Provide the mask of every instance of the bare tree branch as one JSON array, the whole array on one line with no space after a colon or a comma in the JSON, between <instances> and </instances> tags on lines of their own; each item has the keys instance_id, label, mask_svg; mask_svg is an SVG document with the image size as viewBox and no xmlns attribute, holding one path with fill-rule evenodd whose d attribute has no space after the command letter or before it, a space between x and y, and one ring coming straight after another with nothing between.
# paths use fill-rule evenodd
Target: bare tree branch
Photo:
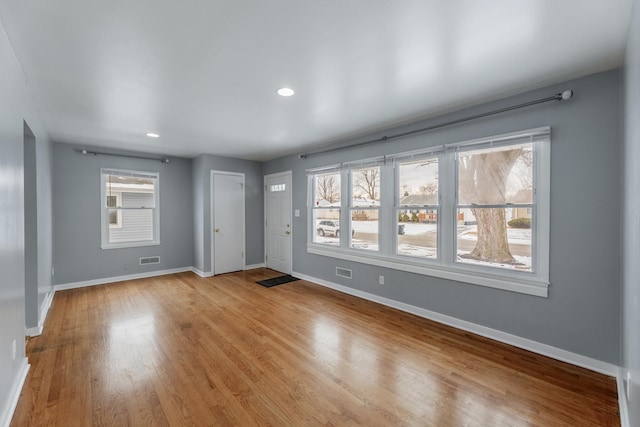
<instances>
[{"instance_id":1,"label":"bare tree branch","mask_svg":"<svg viewBox=\"0 0 640 427\"><path fill-rule=\"evenodd\" d=\"M356 172L355 181L355 187L362 191L362 196L366 197L372 200L379 200L379 194L378 196L379 186L379 170L378 166L373 168L359 170Z\"/></svg>"},{"instance_id":2,"label":"bare tree branch","mask_svg":"<svg viewBox=\"0 0 640 427\"><path fill-rule=\"evenodd\" d=\"M316 178L316 182L317 200L325 200L330 203L334 203L340 200L340 188L339 181L336 177L336 175L321 175Z\"/></svg>"}]
</instances>

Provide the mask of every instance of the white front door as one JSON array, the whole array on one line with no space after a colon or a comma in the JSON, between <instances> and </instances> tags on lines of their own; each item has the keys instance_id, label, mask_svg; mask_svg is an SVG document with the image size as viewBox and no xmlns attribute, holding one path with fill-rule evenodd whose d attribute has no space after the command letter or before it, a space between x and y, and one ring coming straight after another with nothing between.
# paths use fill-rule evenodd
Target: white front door
<instances>
[{"instance_id":1,"label":"white front door","mask_svg":"<svg viewBox=\"0 0 640 427\"><path fill-rule=\"evenodd\" d=\"M211 179L212 221L212 267L214 275L237 271L244 269L244 249L245 245L244 236L244 175L212 171Z\"/></svg>"},{"instance_id":2,"label":"white front door","mask_svg":"<svg viewBox=\"0 0 640 427\"><path fill-rule=\"evenodd\" d=\"M292 205L292 192L291 185L292 181L291 172L265 176L265 211L266 225L265 240L266 252L265 256L266 260L266 267L282 272L286 274L290 274L292 269L292 217L291 213Z\"/></svg>"}]
</instances>

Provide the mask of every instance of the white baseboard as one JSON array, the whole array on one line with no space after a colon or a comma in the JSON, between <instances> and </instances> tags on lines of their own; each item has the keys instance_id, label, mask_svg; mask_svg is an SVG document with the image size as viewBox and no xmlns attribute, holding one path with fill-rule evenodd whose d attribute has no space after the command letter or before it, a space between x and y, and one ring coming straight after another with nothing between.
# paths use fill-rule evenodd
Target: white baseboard
<instances>
[{"instance_id":1,"label":"white baseboard","mask_svg":"<svg viewBox=\"0 0 640 427\"><path fill-rule=\"evenodd\" d=\"M213 272L204 272L200 270L195 267L191 267L191 271L197 275L203 278L209 277L213 276Z\"/></svg>"},{"instance_id":2,"label":"white baseboard","mask_svg":"<svg viewBox=\"0 0 640 427\"><path fill-rule=\"evenodd\" d=\"M46 295L41 307L38 326L36 327L28 328L26 334L27 336L32 337L38 336L42 334L43 329L46 318L52 303L55 292L55 288Z\"/></svg>"},{"instance_id":3,"label":"white baseboard","mask_svg":"<svg viewBox=\"0 0 640 427\"><path fill-rule=\"evenodd\" d=\"M37 325L39 326L28 328L26 330L26 336L30 337L34 337L42 335L43 327L42 325Z\"/></svg>"},{"instance_id":4,"label":"white baseboard","mask_svg":"<svg viewBox=\"0 0 640 427\"><path fill-rule=\"evenodd\" d=\"M265 266L265 264L263 263L257 263L259 264L246 265L244 268L244 270L248 270L260 268L264 268Z\"/></svg>"},{"instance_id":5,"label":"white baseboard","mask_svg":"<svg viewBox=\"0 0 640 427\"><path fill-rule=\"evenodd\" d=\"M105 278L70 283L57 285L54 288L55 291L60 291L98 285L118 282L137 279L153 277L184 272L189 272L193 271L193 267L181 267L183 268L178 268L141 273Z\"/></svg>"},{"instance_id":6,"label":"white baseboard","mask_svg":"<svg viewBox=\"0 0 640 427\"><path fill-rule=\"evenodd\" d=\"M192 267L192 272L203 278L211 277L215 274L212 272L204 272L200 270L195 267ZM263 263L258 264L246 265L244 268L245 272L247 270L262 268L266 265Z\"/></svg>"},{"instance_id":7,"label":"white baseboard","mask_svg":"<svg viewBox=\"0 0 640 427\"><path fill-rule=\"evenodd\" d=\"M617 385L620 419L621 423L621 427L631 427L629 419L628 404L624 378L625 378L625 369L619 367L618 373L616 377Z\"/></svg>"},{"instance_id":8,"label":"white baseboard","mask_svg":"<svg viewBox=\"0 0 640 427\"><path fill-rule=\"evenodd\" d=\"M43 325L45 321L52 303L55 293L55 289L52 289L46 296L41 307L40 318L40 324Z\"/></svg>"},{"instance_id":9,"label":"white baseboard","mask_svg":"<svg viewBox=\"0 0 640 427\"><path fill-rule=\"evenodd\" d=\"M597 360L548 345L456 318L422 308L363 291L358 290L296 272L291 272L294 276L335 290L371 301L409 313L482 336L555 359L610 376L617 377L619 373L619 366Z\"/></svg>"},{"instance_id":10,"label":"white baseboard","mask_svg":"<svg viewBox=\"0 0 640 427\"><path fill-rule=\"evenodd\" d=\"M22 362L22 365L20 366L18 375L9 393L9 397L7 400L7 405L3 410L0 416L0 427L9 427L16 408L22 390L30 367L28 363L28 359L25 357Z\"/></svg>"}]
</instances>

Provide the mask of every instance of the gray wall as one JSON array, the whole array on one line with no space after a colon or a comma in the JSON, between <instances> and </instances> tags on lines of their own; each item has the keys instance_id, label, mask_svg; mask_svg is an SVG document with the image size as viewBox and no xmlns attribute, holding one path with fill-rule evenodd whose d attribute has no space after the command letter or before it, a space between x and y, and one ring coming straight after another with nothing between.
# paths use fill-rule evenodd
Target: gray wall
<instances>
[{"instance_id":1,"label":"gray wall","mask_svg":"<svg viewBox=\"0 0 640 427\"><path fill-rule=\"evenodd\" d=\"M37 220L38 248L37 252L38 266L38 325L44 320L40 318L42 305L47 294L53 291L53 275L52 271L53 263L53 208L52 204L53 198L53 176L52 169L53 165L52 144L46 135L41 136L36 136L36 164L37 172L36 176L37 186ZM30 328L37 325L26 325Z\"/></svg>"},{"instance_id":2,"label":"gray wall","mask_svg":"<svg viewBox=\"0 0 640 427\"><path fill-rule=\"evenodd\" d=\"M59 143L53 143L54 175L53 191L56 196L53 203L54 225L54 251L55 284L63 284L178 268L191 267L193 258L193 203L191 187L191 159L171 158L169 164L163 164L158 161L123 157L82 155L75 150L82 147ZM160 245L154 246L114 249L101 249L101 230L100 171L103 167L108 168L154 172L159 172ZM139 256L161 256L161 264L139 266Z\"/></svg>"},{"instance_id":3,"label":"gray wall","mask_svg":"<svg viewBox=\"0 0 640 427\"><path fill-rule=\"evenodd\" d=\"M192 180L193 202L194 210L193 215L194 243L194 251L193 266L202 272L210 271L210 260L209 267L205 268L205 230L204 226L205 208L205 190L205 185L208 190L210 185L208 185L207 172L204 168L204 156L202 155L192 160ZM206 203L207 211L211 211L208 207L210 203Z\"/></svg>"},{"instance_id":4,"label":"gray wall","mask_svg":"<svg viewBox=\"0 0 640 427\"><path fill-rule=\"evenodd\" d=\"M37 139L25 121L24 129L25 221L25 270L26 328L35 328L42 324L42 306L47 295L53 290L52 269L52 167L51 144L46 138L43 142Z\"/></svg>"},{"instance_id":5,"label":"gray wall","mask_svg":"<svg viewBox=\"0 0 640 427\"><path fill-rule=\"evenodd\" d=\"M38 282L38 232L37 177L37 164L36 143L35 136L25 123L24 142L24 210L25 268L25 323L27 328L37 327L39 319Z\"/></svg>"},{"instance_id":6,"label":"gray wall","mask_svg":"<svg viewBox=\"0 0 640 427\"><path fill-rule=\"evenodd\" d=\"M625 103L625 129L623 153L623 176L624 190L623 194L622 249L623 262L622 277L622 363L624 373L631 372L633 389L631 395L633 400L628 402L630 421L630 426L640 426L640 262L640 187L640 24L640 2L634 1L631 23L627 44L624 87Z\"/></svg>"},{"instance_id":7,"label":"gray wall","mask_svg":"<svg viewBox=\"0 0 640 427\"><path fill-rule=\"evenodd\" d=\"M25 275L24 230L24 175L23 154L24 122L28 123L36 138L36 157L44 160L41 180L50 180L50 164L45 164L50 142L31 95L1 23L0 25L0 115L0 269L2 276L0 287L0 425L6 421L3 417L9 417L8 405L13 395L11 394L19 379L21 368L26 363L24 346L25 324ZM52 198L50 194L38 194L38 203L42 205L42 211L38 210L38 239L51 240L51 211L46 202ZM43 266L51 265L50 253L45 246L42 251L38 250L39 261ZM40 282L38 292L46 293L51 289L51 273ZM17 345L16 359L12 358L12 348L14 340Z\"/></svg>"},{"instance_id":8,"label":"gray wall","mask_svg":"<svg viewBox=\"0 0 640 427\"><path fill-rule=\"evenodd\" d=\"M264 237L263 184L262 163L258 162L205 154L193 159L193 173L192 177L195 212L194 213L194 267L206 273L211 272L211 231L210 170L245 173L245 207L246 265L260 264L264 263Z\"/></svg>"},{"instance_id":9,"label":"gray wall","mask_svg":"<svg viewBox=\"0 0 640 427\"><path fill-rule=\"evenodd\" d=\"M405 139L391 141L384 144L303 159L293 156L268 162L263 170L265 174L293 169L293 209L300 209L301 217L294 218L293 263L295 271L451 316L617 365L620 357L619 320L619 258L620 154L621 72L613 71L538 90L386 132L392 134L399 130L407 130L551 95L572 88L576 95L570 102L545 104L495 116ZM550 279L549 298L542 298L314 255L306 253L306 186L305 169L335 163L532 128L547 125L552 127ZM353 281L335 276L335 266L353 269ZM378 285L379 274L385 274L385 286Z\"/></svg>"}]
</instances>

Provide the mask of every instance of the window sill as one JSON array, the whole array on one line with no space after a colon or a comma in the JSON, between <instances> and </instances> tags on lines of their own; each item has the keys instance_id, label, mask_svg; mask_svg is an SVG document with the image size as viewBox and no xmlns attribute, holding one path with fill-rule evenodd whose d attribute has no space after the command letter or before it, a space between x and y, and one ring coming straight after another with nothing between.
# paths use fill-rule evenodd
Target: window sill
<instances>
[{"instance_id":1,"label":"window sill","mask_svg":"<svg viewBox=\"0 0 640 427\"><path fill-rule=\"evenodd\" d=\"M160 241L147 241L143 242L134 242L112 243L106 243L101 244L101 249L105 250L106 249L115 249L130 248L137 247L156 246L160 245Z\"/></svg>"},{"instance_id":2,"label":"window sill","mask_svg":"<svg viewBox=\"0 0 640 427\"><path fill-rule=\"evenodd\" d=\"M480 271L468 271L467 269L436 265L427 265L423 263L410 262L401 258L394 258L382 256L375 254L364 254L357 251L334 247L326 247L315 244L307 244L308 253L357 262L430 276L472 284L547 298L549 282L535 279L490 274Z\"/></svg>"}]
</instances>

